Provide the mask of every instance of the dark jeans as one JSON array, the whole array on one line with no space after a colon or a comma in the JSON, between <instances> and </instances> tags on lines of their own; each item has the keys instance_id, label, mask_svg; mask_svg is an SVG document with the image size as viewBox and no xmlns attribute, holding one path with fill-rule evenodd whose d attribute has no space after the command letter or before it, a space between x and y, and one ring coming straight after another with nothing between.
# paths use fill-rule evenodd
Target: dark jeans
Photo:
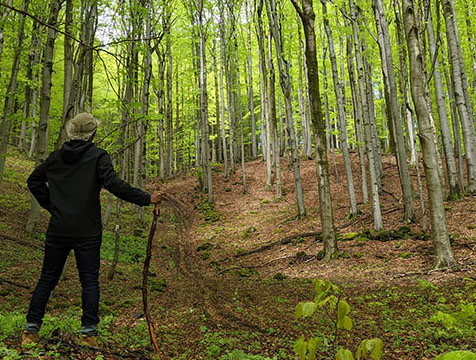
<instances>
[{"instance_id":1,"label":"dark jeans","mask_svg":"<svg viewBox=\"0 0 476 360\"><path fill-rule=\"evenodd\" d=\"M41 276L32 298L27 316L27 322L41 324L44 316L47 303L51 293L57 284L61 275L67 258L70 251L74 250L80 280L82 288L82 307L83 311L81 322L83 327L99 324L98 310L99 302L99 284L98 280L100 261L100 256L101 236L92 238L67 238L51 236L47 236L46 240L43 266Z\"/></svg>"}]
</instances>

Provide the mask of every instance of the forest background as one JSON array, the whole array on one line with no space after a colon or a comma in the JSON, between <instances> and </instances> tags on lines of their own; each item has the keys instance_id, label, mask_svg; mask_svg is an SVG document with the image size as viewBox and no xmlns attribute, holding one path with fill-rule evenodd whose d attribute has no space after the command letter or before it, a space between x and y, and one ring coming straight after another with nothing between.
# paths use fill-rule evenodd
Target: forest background
<instances>
[{"instance_id":1,"label":"forest background","mask_svg":"<svg viewBox=\"0 0 476 360\"><path fill-rule=\"evenodd\" d=\"M177 192L178 200L194 202L207 223L220 220L223 193L233 191L224 184L240 185L241 196L253 195L252 189L260 188L260 201L291 202L288 212L302 231L277 245L288 245L297 238L315 237L324 246L307 260L339 258L338 240L411 238L432 240L432 270L473 268L469 257L454 257L447 217L449 207L471 208L471 197L476 191L476 137L473 112L476 69L474 18L476 6L472 1L359 1L232 1L58 1L0 1L0 91L3 96L0 147L0 191L9 194L13 169L28 158L38 164L65 141L64 124L78 112L87 111L102 121L95 142L110 152L119 175L141 189L165 182L172 189L185 173L198 180L194 201ZM104 196L104 223L112 229L115 223L139 229L145 227L150 217L140 209L121 210L122 202ZM25 234L39 236L45 221L36 202L32 199L25 220L17 226ZM318 201L305 195L309 165L318 170L313 179ZM360 222L356 232L343 235L341 230ZM257 229L248 223L243 238L249 238ZM470 249L474 234L465 235L465 248ZM394 210L386 208L386 195L395 206ZM250 251L237 247L240 257ZM129 213L130 221L120 220ZM475 279L463 273L460 278ZM251 207L252 201L241 205Z\"/></svg>"}]
</instances>

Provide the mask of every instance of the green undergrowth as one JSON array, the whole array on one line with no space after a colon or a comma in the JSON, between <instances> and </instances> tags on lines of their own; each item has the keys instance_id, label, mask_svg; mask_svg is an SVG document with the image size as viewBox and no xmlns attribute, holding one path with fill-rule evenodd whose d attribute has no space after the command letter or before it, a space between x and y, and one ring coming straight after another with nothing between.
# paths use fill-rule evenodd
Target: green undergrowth
<instances>
[{"instance_id":1,"label":"green undergrowth","mask_svg":"<svg viewBox=\"0 0 476 360\"><path fill-rule=\"evenodd\" d=\"M120 238L119 249L120 247L119 258L119 264L130 264L143 262L147 240L143 236L123 235ZM114 258L115 248L115 234L107 232L103 234L103 242L101 248L101 257L106 260L110 261Z\"/></svg>"}]
</instances>

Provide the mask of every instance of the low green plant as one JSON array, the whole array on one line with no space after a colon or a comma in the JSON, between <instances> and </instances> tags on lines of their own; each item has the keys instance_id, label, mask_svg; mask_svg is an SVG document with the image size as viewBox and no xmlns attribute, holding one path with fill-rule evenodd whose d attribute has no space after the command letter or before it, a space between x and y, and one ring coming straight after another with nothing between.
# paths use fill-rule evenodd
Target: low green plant
<instances>
[{"instance_id":1,"label":"low green plant","mask_svg":"<svg viewBox=\"0 0 476 360\"><path fill-rule=\"evenodd\" d=\"M3 315L0 315L0 341L6 339L11 336L13 336L20 333L26 322L25 314L20 312L9 312Z\"/></svg>"},{"instance_id":2,"label":"low green plant","mask_svg":"<svg viewBox=\"0 0 476 360\"><path fill-rule=\"evenodd\" d=\"M14 360L21 359L24 357L15 349L10 349L7 347L0 343L0 357L4 360Z\"/></svg>"},{"instance_id":3,"label":"low green plant","mask_svg":"<svg viewBox=\"0 0 476 360\"><path fill-rule=\"evenodd\" d=\"M460 307L460 311L451 313L446 313L438 310L437 314L432 316L431 321L439 325L436 329L436 333L438 337L453 337L457 336L462 337L471 337L475 336L476 311L474 303L467 303L461 300Z\"/></svg>"},{"instance_id":4,"label":"low green plant","mask_svg":"<svg viewBox=\"0 0 476 360\"><path fill-rule=\"evenodd\" d=\"M275 360L278 358L276 357L270 358L259 355L256 355L248 354L241 350L233 350L233 351L221 357L221 360Z\"/></svg>"},{"instance_id":5,"label":"low green plant","mask_svg":"<svg viewBox=\"0 0 476 360\"><path fill-rule=\"evenodd\" d=\"M350 331L353 325L352 320L349 316L351 309L350 305L342 298L339 288L328 280L315 279L313 281L314 289L316 294L313 301L303 302L299 303L296 307L296 319L302 319L314 315L316 311L321 310L319 315L326 314L328 315L333 326L333 333L328 335L313 336L307 339L302 335L295 343L293 349L300 360L315 360L318 351L327 350L328 353L335 354L336 360L354 360L354 354L348 349L342 348L336 349L337 340L342 330ZM356 360L364 359L381 360L383 353L383 343L379 338L363 340L356 352Z\"/></svg>"},{"instance_id":6,"label":"low green plant","mask_svg":"<svg viewBox=\"0 0 476 360\"><path fill-rule=\"evenodd\" d=\"M215 207L214 203L211 203L207 201L203 201L199 206L200 211L204 217L205 222L210 223L216 222L216 221L220 220L221 215L220 214L215 208Z\"/></svg>"},{"instance_id":7,"label":"low green plant","mask_svg":"<svg viewBox=\"0 0 476 360\"><path fill-rule=\"evenodd\" d=\"M231 349L236 341L236 338L228 338L223 336L223 333L219 332L210 331L206 326L202 325L200 329L203 336L203 340L201 341L201 345L205 346L208 359L217 358L221 355L225 347L226 348Z\"/></svg>"},{"instance_id":8,"label":"low green plant","mask_svg":"<svg viewBox=\"0 0 476 360\"><path fill-rule=\"evenodd\" d=\"M252 233L256 232L256 228L253 226L248 227L244 232L243 231L242 238L243 240L247 239Z\"/></svg>"},{"instance_id":9,"label":"low green plant","mask_svg":"<svg viewBox=\"0 0 476 360\"><path fill-rule=\"evenodd\" d=\"M468 351L455 351L440 355L435 358L435 360L476 360L476 353L475 353Z\"/></svg>"},{"instance_id":10,"label":"low green plant","mask_svg":"<svg viewBox=\"0 0 476 360\"><path fill-rule=\"evenodd\" d=\"M140 236L125 235L120 237L119 263L124 264L141 263L144 257L146 245L146 241L144 240L144 236L140 237ZM115 246L115 234L106 231L103 235L103 240L102 244L101 253L102 258L110 261L114 258Z\"/></svg>"}]
</instances>

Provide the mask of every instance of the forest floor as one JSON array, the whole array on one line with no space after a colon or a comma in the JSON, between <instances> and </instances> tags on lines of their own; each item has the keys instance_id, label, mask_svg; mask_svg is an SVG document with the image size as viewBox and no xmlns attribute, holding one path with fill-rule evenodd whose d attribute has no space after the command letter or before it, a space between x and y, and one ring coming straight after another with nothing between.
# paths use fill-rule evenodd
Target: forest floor
<instances>
[{"instance_id":1,"label":"forest floor","mask_svg":"<svg viewBox=\"0 0 476 360\"><path fill-rule=\"evenodd\" d=\"M183 205L186 215L174 213L172 207L164 203L155 239L149 281L149 306L164 359L294 359L293 344L301 336L318 336L325 339L317 359L334 359L335 350L342 346L355 352L362 340L378 337L384 342L384 359L434 359L436 355L452 350L476 350L476 315L468 304L476 304L476 215L475 196L445 203L448 227L459 271L432 271L433 252L431 239L421 232L419 199L415 198L417 222L404 228L402 196L394 157L383 157L385 174L381 202L385 232L374 234L371 205L363 204L358 156L352 154L353 174L361 214L355 219L348 219L348 195L342 158L337 156L338 183L332 167L332 194L336 226L342 238L339 242L339 257L329 261L317 260L323 246L319 239L320 224L315 160L301 161L301 169L307 217L297 220L293 176L286 159L282 159L284 197L277 201L274 189L266 190L266 164L258 160L246 164L248 194L243 194L241 168L228 178L224 178L220 165L213 168L215 206L209 206L194 174L179 176L163 185L168 194ZM25 182L33 167L32 163L13 151L7 161L6 177L0 192L0 355L7 359L33 358L54 359L145 359L153 357L146 323L142 313L142 265L152 210L147 208L142 225L137 222L133 207L123 206L120 219L121 251L114 280L107 279L114 252L114 228L117 222L114 214L104 233L101 264L100 351L91 351L79 346L80 288L73 255L69 258L64 276L49 302L47 315L40 334L41 347L21 351L19 343L26 310L41 269L42 253L47 217L45 212L40 230L33 239L23 233L29 210L29 196ZM296 305L302 301L312 301L314 297L313 279L329 280L340 288L340 294L351 306L352 331L340 330L335 340L334 312L319 308L312 317L297 320L295 316ZM443 324L436 319L439 312L452 315L456 321ZM412 168L412 177L417 190L416 174Z\"/></svg>"}]
</instances>

